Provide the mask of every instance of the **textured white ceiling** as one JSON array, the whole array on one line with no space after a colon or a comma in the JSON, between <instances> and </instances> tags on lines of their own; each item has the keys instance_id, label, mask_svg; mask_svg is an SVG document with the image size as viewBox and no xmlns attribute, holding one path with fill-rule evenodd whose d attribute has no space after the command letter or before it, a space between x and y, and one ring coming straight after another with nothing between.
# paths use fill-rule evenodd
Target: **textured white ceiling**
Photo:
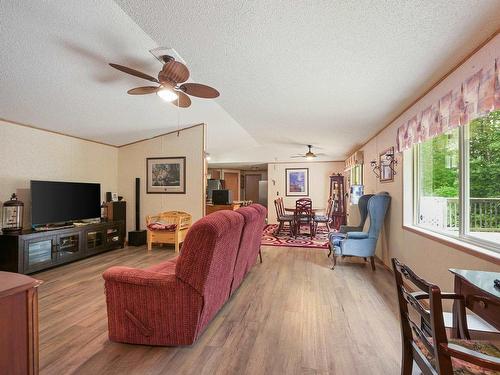
<instances>
[{"instance_id":1,"label":"textured white ceiling","mask_svg":"<svg viewBox=\"0 0 500 375\"><path fill-rule=\"evenodd\" d=\"M224 152L220 161L256 161L280 159L290 154L306 150L297 143L319 145L330 159L342 159L356 145L366 141L412 101L500 26L500 0L471 0L393 1L351 0L337 1L233 0L229 1L185 0L115 0L158 44L173 45L203 80L216 83L222 94L218 102L260 143L259 148Z\"/></svg>"},{"instance_id":2,"label":"textured white ceiling","mask_svg":"<svg viewBox=\"0 0 500 375\"><path fill-rule=\"evenodd\" d=\"M181 126L202 122L208 123L208 149L214 162L263 162L286 159L289 155L305 151L303 144L311 143L330 160L343 159L348 151L366 140L500 26L500 0L412 1L246 1L168 0L43 1L0 1L0 41L3 51L0 55L0 117L114 144L122 144L177 128L177 110L154 96L132 97L125 94L128 89L148 82L127 76L107 66L107 62L115 62L154 74L160 67L147 50L159 46L173 46L187 63L195 81L212 85L221 91L221 96L216 102L196 100L191 108L180 111Z\"/></svg>"},{"instance_id":3,"label":"textured white ceiling","mask_svg":"<svg viewBox=\"0 0 500 375\"><path fill-rule=\"evenodd\" d=\"M110 0L96 1L60 0L52 1L24 0L24 1L0 1L0 44L2 48L0 55L0 117L5 119L116 145L120 145L166 132L190 125L205 122L210 125L209 134L210 146L216 149L226 149L226 141L213 135L223 131L234 140L236 147L256 144L252 137L223 110L216 101L194 99L191 108L179 110L155 95L131 96L126 93L128 89L139 86L147 86L151 82L122 73L108 66L109 61L136 68L155 76L161 68L161 64L147 51L159 46L127 16L117 4ZM196 79L197 72L192 69L192 74Z\"/></svg>"}]
</instances>

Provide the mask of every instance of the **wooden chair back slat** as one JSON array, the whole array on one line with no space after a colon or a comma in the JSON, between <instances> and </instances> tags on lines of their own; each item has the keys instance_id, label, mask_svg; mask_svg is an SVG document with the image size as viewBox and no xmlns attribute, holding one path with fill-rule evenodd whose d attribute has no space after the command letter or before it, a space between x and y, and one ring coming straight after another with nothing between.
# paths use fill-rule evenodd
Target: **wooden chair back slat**
<instances>
[{"instance_id":1,"label":"wooden chair back slat","mask_svg":"<svg viewBox=\"0 0 500 375\"><path fill-rule=\"evenodd\" d=\"M401 263L394 257L392 261L395 276L400 314L401 331L403 346L403 374L411 374L411 361L415 360L423 372L427 374L433 374L452 375L453 371L450 356L443 352L441 345L448 344L443 317L441 294L439 287L426 281L417 275L407 266ZM432 366L427 358L417 346L417 340L427 349L436 364L436 369ZM420 326L410 318L409 307L420 316ZM405 279L421 291L409 292L404 283ZM430 312L426 311L425 306L419 301L429 299Z\"/></svg>"},{"instance_id":2,"label":"wooden chair back slat","mask_svg":"<svg viewBox=\"0 0 500 375\"><path fill-rule=\"evenodd\" d=\"M283 199L282 197L278 197L278 198L274 200L275 207L277 216L278 219L284 215L285 213Z\"/></svg>"},{"instance_id":3,"label":"wooden chair back slat","mask_svg":"<svg viewBox=\"0 0 500 375\"><path fill-rule=\"evenodd\" d=\"M312 200L309 198L301 198L296 201L295 209L295 213L299 215L306 215L311 216L312 214Z\"/></svg>"},{"instance_id":4,"label":"wooden chair back slat","mask_svg":"<svg viewBox=\"0 0 500 375\"><path fill-rule=\"evenodd\" d=\"M430 325L431 324L430 315L430 314L426 308L417 300L413 294L413 293L408 292L404 286L400 288L407 302L408 303L415 309L422 319L424 319L426 323Z\"/></svg>"}]
</instances>

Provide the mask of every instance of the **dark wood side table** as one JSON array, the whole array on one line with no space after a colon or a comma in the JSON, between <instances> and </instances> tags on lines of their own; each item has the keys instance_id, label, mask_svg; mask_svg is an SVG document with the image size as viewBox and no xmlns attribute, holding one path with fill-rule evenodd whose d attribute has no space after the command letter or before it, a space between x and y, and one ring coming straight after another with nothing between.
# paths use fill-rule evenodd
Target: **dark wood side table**
<instances>
[{"instance_id":1,"label":"dark wood side table","mask_svg":"<svg viewBox=\"0 0 500 375\"><path fill-rule=\"evenodd\" d=\"M449 269L450 272L454 274L454 293L465 296L465 307L473 312L498 330L500 330L500 290L494 287L494 279L500 279L500 273L494 272L455 269ZM459 308L456 301L453 306L453 319L452 336L458 338L462 338L459 331L458 326Z\"/></svg>"},{"instance_id":2,"label":"dark wood side table","mask_svg":"<svg viewBox=\"0 0 500 375\"><path fill-rule=\"evenodd\" d=\"M27 374L32 375L38 374L38 305L37 288L42 282L28 276L16 273L0 272L0 369L2 374L9 375Z\"/></svg>"}]
</instances>

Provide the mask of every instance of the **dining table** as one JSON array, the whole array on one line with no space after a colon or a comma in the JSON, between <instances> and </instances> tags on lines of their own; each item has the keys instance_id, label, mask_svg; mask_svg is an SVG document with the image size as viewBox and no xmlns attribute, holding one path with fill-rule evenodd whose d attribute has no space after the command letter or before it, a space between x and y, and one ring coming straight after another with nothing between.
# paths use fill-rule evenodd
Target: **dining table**
<instances>
[{"instance_id":1,"label":"dining table","mask_svg":"<svg viewBox=\"0 0 500 375\"><path fill-rule=\"evenodd\" d=\"M314 207L311 210L311 217L308 219L313 220L314 220L314 218L318 212L324 212L326 208ZM293 215L295 216L296 212L296 208L286 208L285 206L285 212L289 212ZM315 231L313 229L311 234L310 232L311 238L314 238L316 235ZM304 217L303 213L299 216ZM300 235L300 229L298 229L299 233Z\"/></svg>"},{"instance_id":2,"label":"dining table","mask_svg":"<svg viewBox=\"0 0 500 375\"><path fill-rule=\"evenodd\" d=\"M464 296L465 307L474 313L495 328L496 330L500 331L500 272L494 272L473 270L455 269L453 268L448 270L454 275L454 292ZM454 338L463 338L459 328L460 305L456 300L453 305L453 320L451 333Z\"/></svg>"}]
</instances>

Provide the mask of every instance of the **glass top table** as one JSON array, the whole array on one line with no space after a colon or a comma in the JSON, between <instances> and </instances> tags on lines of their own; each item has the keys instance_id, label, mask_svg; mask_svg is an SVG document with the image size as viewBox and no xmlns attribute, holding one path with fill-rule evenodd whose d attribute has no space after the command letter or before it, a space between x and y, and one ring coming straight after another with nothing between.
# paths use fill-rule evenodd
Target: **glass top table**
<instances>
[{"instance_id":1,"label":"glass top table","mask_svg":"<svg viewBox=\"0 0 500 375\"><path fill-rule=\"evenodd\" d=\"M454 290L456 294L464 295L465 307L466 307L498 330L500 330L500 289L495 286L494 281L500 278L500 272L493 272L472 270L454 269L449 269L450 272L454 274ZM459 328L459 306L456 300L453 305L453 316L452 337L463 338Z\"/></svg>"},{"instance_id":2,"label":"glass top table","mask_svg":"<svg viewBox=\"0 0 500 375\"><path fill-rule=\"evenodd\" d=\"M500 289L495 287L494 280L500 280L500 272L477 271L475 270L449 269L449 271L458 277L463 279L471 284L493 296L500 299Z\"/></svg>"}]
</instances>

